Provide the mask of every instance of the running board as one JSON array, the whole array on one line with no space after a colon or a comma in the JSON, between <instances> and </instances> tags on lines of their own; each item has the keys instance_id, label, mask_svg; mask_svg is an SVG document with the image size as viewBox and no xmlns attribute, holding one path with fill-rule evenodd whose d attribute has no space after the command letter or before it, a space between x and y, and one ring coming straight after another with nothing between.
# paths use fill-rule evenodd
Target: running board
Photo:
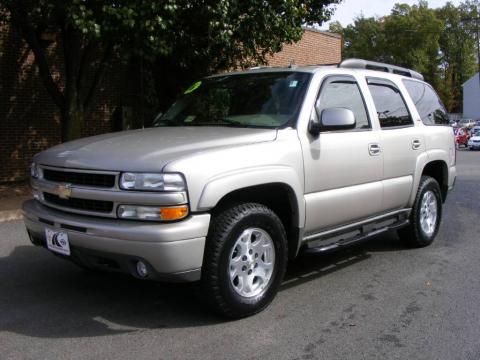
<instances>
[{"instance_id":1,"label":"running board","mask_svg":"<svg viewBox=\"0 0 480 360\"><path fill-rule=\"evenodd\" d=\"M304 238L305 244L302 249L303 253L311 254L322 253L359 242L388 231L399 229L408 225L410 209L406 209L398 212L388 214L339 228L334 229Z\"/></svg>"}]
</instances>

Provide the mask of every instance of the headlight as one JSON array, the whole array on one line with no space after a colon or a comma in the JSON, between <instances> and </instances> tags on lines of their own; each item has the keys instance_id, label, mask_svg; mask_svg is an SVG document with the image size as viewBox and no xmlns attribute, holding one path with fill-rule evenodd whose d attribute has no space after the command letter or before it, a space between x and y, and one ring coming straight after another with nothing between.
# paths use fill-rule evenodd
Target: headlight
<instances>
[{"instance_id":1,"label":"headlight","mask_svg":"<svg viewBox=\"0 0 480 360\"><path fill-rule=\"evenodd\" d=\"M40 174L40 171L38 166L34 161L31 165L30 169L31 177L34 178L39 178Z\"/></svg>"},{"instance_id":2,"label":"headlight","mask_svg":"<svg viewBox=\"0 0 480 360\"><path fill-rule=\"evenodd\" d=\"M168 221L179 220L185 218L188 214L188 205L182 205L171 207L144 206L128 205L120 205L117 210L117 214L119 218L128 219L145 220L162 221Z\"/></svg>"},{"instance_id":3,"label":"headlight","mask_svg":"<svg viewBox=\"0 0 480 360\"><path fill-rule=\"evenodd\" d=\"M127 190L163 191L183 191L186 189L186 185L183 176L177 173L123 173L120 178L120 188Z\"/></svg>"}]
</instances>

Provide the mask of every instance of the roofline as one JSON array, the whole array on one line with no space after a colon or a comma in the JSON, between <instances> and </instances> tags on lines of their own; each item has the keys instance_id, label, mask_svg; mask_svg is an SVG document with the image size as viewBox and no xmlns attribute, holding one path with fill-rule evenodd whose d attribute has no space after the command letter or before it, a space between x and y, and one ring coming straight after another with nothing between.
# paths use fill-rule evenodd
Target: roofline
<instances>
[{"instance_id":1,"label":"roofline","mask_svg":"<svg viewBox=\"0 0 480 360\"><path fill-rule=\"evenodd\" d=\"M310 31L314 32L328 36L340 39L342 39L342 36L339 34L328 31L317 29L313 27L307 26L302 26L302 29L305 31Z\"/></svg>"},{"instance_id":2,"label":"roofline","mask_svg":"<svg viewBox=\"0 0 480 360\"><path fill-rule=\"evenodd\" d=\"M471 81L476 80L477 77L480 76L480 72L478 72L476 73L462 84L462 88L463 87L468 83Z\"/></svg>"},{"instance_id":3,"label":"roofline","mask_svg":"<svg viewBox=\"0 0 480 360\"><path fill-rule=\"evenodd\" d=\"M400 74L369 69L355 68L343 67L339 67L338 64L326 64L324 65L320 64L318 65L311 65L287 67L272 67L268 66L262 67L258 67L230 72L213 74L205 78L208 78L231 75L236 75L260 73L285 72L297 72L314 74L319 72L330 71L334 69L350 74L355 73L364 73L369 76L391 78L397 78L424 83L431 86L424 80L414 77L407 76Z\"/></svg>"}]
</instances>

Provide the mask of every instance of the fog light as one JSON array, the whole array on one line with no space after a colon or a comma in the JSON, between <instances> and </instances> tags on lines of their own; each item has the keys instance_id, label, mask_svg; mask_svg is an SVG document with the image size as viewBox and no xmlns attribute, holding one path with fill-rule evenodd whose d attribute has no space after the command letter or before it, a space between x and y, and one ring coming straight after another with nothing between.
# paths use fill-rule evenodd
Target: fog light
<instances>
[{"instance_id":1,"label":"fog light","mask_svg":"<svg viewBox=\"0 0 480 360\"><path fill-rule=\"evenodd\" d=\"M145 263L141 261L138 261L136 265L137 274L141 277L144 278L148 276L148 271L147 267Z\"/></svg>"}]
</instances>

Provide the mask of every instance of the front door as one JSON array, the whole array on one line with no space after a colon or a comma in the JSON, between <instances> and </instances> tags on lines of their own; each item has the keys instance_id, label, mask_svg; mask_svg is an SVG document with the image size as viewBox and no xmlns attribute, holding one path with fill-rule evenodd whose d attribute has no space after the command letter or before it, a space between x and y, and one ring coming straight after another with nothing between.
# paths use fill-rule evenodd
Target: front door
<instances>
[{"instance_id":1,"label":"front door","mask_svg":"<svg viewBox=\"0 0 480 360\"><path fill-rule=\"evenodd\" d=\"M378 213L381 209L382 199L383 155L378 127L373 126L360 88L366 89L366 83L359 84L354 76L339 75L328 77L324 80L316 102L312 117L318 117L324 109L337 107L351 109L355 115L356 125L352 130L345 130L321 132L319 136L308 135L301 137L305 165L306 214L305 237L325 229L363 219Z\"/></svg>"}]
</instances>

